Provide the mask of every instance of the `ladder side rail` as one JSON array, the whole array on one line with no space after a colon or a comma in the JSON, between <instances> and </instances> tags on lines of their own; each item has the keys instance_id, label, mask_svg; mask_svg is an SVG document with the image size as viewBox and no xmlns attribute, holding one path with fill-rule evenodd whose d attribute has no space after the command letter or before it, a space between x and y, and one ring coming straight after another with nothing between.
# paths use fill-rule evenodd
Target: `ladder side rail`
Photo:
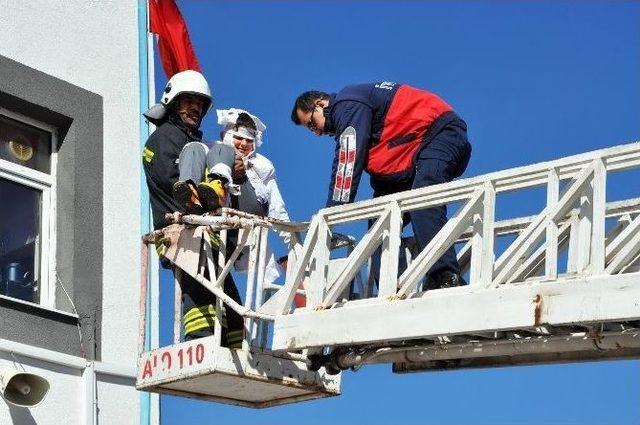
<instances>
[{"instance_id":1,"label":"ladder side rail","mask_svg":"<svg viewBox=\"0 0 640 425\"><path fill-rule=\"evenodd\" d=\"M600 156L605 162L606 167L608 171L618 171L640 167L640 147L640 142L636 142L631 144L610 148L613 149L620 148L621 150L615 154L607 155L602 155Z\"/></svg>"},{"instance_id":2,"label":"ladder side rail","mask_svg":"<svg viewBox=\"0 0 640 425\"><path fill-rule=\"evenodd\" d=\"M337 223L351 221L355 219L360 219L369 218L379 210L381 206L379 204L361 205L354 210L350 211L339 211L332 219ZM513 190L524 182L526 187L527 185L543 183L538 181L541 178L536 174L540 174L539 170L528 170L524 166L526 173L520 176L511 176L504 182L496 181L496 187L501 185L502 191ZM578 173L583 165L588 165L594 161L589 162L582 158L584 163L574 164L566 164L572 158L566 158L554 162L561 163L565 163L564 168L561 169L563 176L570 175ZM408 210L423 207L425 202L433 202L435 198L430 199L420 200L418 196L413 196L402 205L402 210ZM457 194L455 190L451 190L452 183L446 183L449 188L449 194L445 188L439 195L440 200L444 197L448 196L455 198ZM555 179L559 181L560 175L554 167L552 170L546 172L546 184L549 185L549 173L553 170ZM557 252L552 248L547 256L550 259L555 257L555 268L557 268ZM617 166L619 168L626 167L630 164L619 162ZM553 227L549 225L550 236L554 239L553 232ZM583 219L583 233L588 230ZM600 162L604 169L604 162L600 159L596 159L595 162ZM550 270L554 264L552 261L548 261ZM554 243L549 246L558 248ZM635 156L637 152L632 154Z\"/></svg>"},{"instance_id":3,"label":"ladder side rail","mask_svg":"<svg viewBox=\"0 0 640 425\"><path fill-rule=\"evenodd\" d=\"M637 320L639 313L637 302L640 287L637 283L638 274L617 275L614 280L609 276L586 276L580 279L569 278L529 285L503 285L491 289L459 287L435 291L428 291L415 297L382 302L378 298L352 301L340 307L324 311L320 314L313 312L289 315L276 319L273 346L274 350L293 350L323 346L375 344L415 339L430 339L449 335L506 331L514 329L528 329L538 326L556 326L613 321Z\"/></svg>"},{"instance_id":4,"label":"ladder side rail","mask_svg":"<svg viewBox=\"0 0 640 425\"><path fill-rule=\"evenodd\" d=\"M623 200L610 202L607 203L606 218L615 217L619 217L625 214L635 214L640 213L640 198L632 198Z\"/></svg>"},{"instance_id":5,"label":"ladder side rail","mask_svg":"<svg viewBox=\"0 0 640 425\"><path fill-rule=\"evenodd\" d=\"M618 218L627 215L640 213L640 198L633 198L624 200L608 202L606 206L605 218ZM495 237L519 233L523 230L538 216L536 215L525 216L506 219L495 222ZM457 242L467 241L471 239L474 231L473 227L468 227L463 233ZM560 225L571 218L571 211L563 218L556 223Z\"/></svg>"},{"instance_id":6,"label":"ladder side rail","mask_svg":"<svg viewBox=\"0 0 640 425\"><path fill-rule=\"evenodd\" d=\"M380 214L380 210L384 208L384 204L392 200L400 202L403 212L412 209L424 208L431 198L450 196L460 200L459 195L472 193L478 185L482 185L489 180L493 182L498 193L537 186L546 185L548 181L548 171L554 168L558 170L558 176L560 180L574 178L596 159L602 159L608 171L621 170L640 166L640 141L630 144L599 150L546 162L519 167L446 183L384 196L347 205L336 206L322 210L330 226L345 221L352 221L370 218Z\"/></svg>"}]
</instances>

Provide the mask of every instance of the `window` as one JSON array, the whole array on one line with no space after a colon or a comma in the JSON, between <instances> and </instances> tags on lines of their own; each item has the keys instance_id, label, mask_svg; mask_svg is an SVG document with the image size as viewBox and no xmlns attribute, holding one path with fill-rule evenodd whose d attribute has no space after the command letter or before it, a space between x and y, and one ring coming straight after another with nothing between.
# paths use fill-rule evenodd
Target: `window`
<instances>
[{"instance_id":1,"label":"window","mask_svg":"<svg viewBox=\"0 0 640 425\"><path fill-rule=\"evenodd\" d=\"M55 269L55 190L56 140L54 128L0 108L0 295L38 304L49 307L54 307Z\"/></svg>"}]
</instances>

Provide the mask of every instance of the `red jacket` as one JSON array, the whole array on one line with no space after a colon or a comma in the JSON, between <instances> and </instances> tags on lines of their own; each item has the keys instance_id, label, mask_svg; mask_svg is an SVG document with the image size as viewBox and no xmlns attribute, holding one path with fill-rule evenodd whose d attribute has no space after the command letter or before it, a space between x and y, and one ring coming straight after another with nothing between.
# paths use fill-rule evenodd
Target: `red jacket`
<instances>
[{"instance_id":1,"label":"red jacket","mask_svg":"<svg viewBox=\"0 0 640 425\"><path fill-rule=\"evenodd\" d=\"M406 85L386 82L348 86L330 98L329 107L325 109L329 130L336 134L337 143L328 202L328 206L354 201L362 171L366 170L374 180L389 183L406 181L412 177L415 159L419 149L428 139L428 133L436 121L445 117L455 117L450 106L435 94ZM355 134L351 131L348 127L353 127ZM340 137L347 130L344 137Z\"/></svg>"}]
</instances>

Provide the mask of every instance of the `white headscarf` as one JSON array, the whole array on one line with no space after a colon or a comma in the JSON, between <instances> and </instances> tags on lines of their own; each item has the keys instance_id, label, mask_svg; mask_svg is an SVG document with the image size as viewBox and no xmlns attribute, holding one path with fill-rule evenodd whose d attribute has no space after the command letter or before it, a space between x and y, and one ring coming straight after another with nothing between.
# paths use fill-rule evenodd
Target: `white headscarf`
<instances>
[{"instance_id":1,"label":"white headscarf","mask_svg":"<svg viewBox=\"0 0 640 425\"><path fill-rule=\"evenodd\" d=\"M242 113L249 115L255 123L256 127L255 135L251 134L248 136L254 136L253 139L257 148L262 145L262 136L266 128L266 127L258 117L244 110L235 108L231 108L226 110L216 110L218 124L220 124L223 132L227 133L235 127L239 115ZM244 134L242 136L244 137L248 134ZM222 141L226 143L228 141L224 140Z\"/></svg>"}]
</instances>

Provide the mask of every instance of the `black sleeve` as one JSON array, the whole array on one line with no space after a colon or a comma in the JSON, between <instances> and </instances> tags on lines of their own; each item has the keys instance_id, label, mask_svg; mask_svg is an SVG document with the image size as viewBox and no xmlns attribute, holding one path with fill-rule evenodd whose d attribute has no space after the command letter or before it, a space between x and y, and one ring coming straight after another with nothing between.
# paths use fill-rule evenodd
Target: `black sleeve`
<instances>
[{"instance_id":1,"label":"black sleeve","mask_svg":"<svg viewBox=\"0 0 640 425\"><path fill-rule=\"evenodd\" d=\"M143 168L145 173L154 221L154 228L165 227L164 214L176 211L182 211L182 207L173 199L172 191L173 183L178 179L178 167L176 162L179 152L176 148L176 144L163 131L159 127L149 138L143 150L142 155Z\"/></svg>"},{"instance_id":2,"label":"black sleeve","mask_svg":"<svg viewBox=\"0 0 640 425\"><path fill-rule=\"evenodd\" d=\"M177 162L180 151L177 147L177 143L158 129L149 138L145 146L143 153L143 163L147 177L155 183L156 187L166 193L171 193L173 184L177 180L179 172Z\"/></svg>"}]
</instances>

